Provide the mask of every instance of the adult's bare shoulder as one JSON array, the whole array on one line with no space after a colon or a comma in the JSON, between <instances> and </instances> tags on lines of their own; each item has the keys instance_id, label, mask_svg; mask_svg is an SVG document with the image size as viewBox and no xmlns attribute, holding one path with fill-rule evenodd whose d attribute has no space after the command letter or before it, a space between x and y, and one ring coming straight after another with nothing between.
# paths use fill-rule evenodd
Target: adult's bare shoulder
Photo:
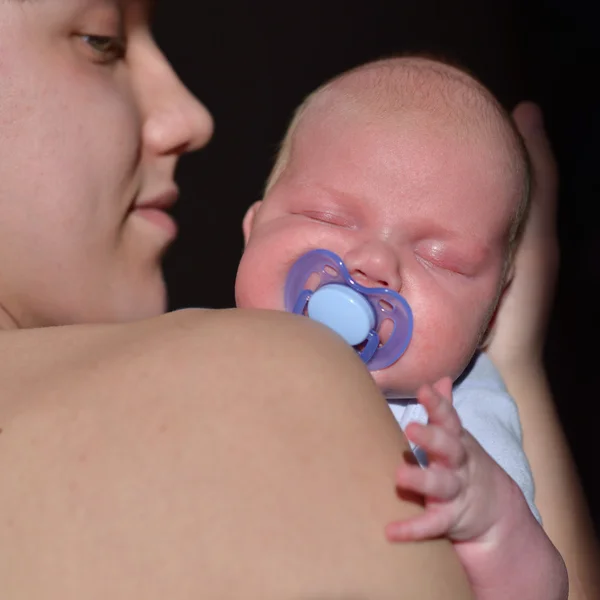
<instances>
[{"instance_id":1,"label":"adult's bare shoulder","mask_svg":"<svg viewBox=\"0 0 600 600\"><path fill-rule=\"evenodd\" d=\"M10 331L0 333L0 355L3 393L0 399L0 413L5 421L14 412L21 413L36 404L42 404L52 397L59 403L73 397L79 400L101 397L105 393L115 393L126 402L132 399L125 392L131 384L139 394L143 390L149 391L169 381L171 375L185 375L190 360L200 367L210 359L209 351L215 339L214 333L221 322L231 320L220 315L220 311L184 310L137 322L122 324L81 325Z\"/></svg>"},{"instance_id":2,"label":"adult's bare shoulder","mask_svg":"<svg viewBox=\"0 0 600 600\"><path fill-rule=\"evenodd\" d=\"M315 365L308 366L305 360L322 355L322 359L311 361L327 368L328 355L351 354L334 336L304 319L272 311L227 311L182 310L152 319L127 324L73 326L3 332L0 336L0 427L7 432L14 417L32 414L40 418L68 410L83 410L88 406L112 414L140 410L152 412L165 402L175 411L177 403L197 403L200 390L227 384L239 383L241 378L259 370L272 375L262 383L267 386L285 383L277 374L283 369L299 372L310 370L315 378ZM222 397L213 400L220 403Z\"/></svg>"},{"instance_id":3,"label":"adult's bare shoulder","mask_svg":"<svg viewBox=\"0 0 600 600\"><path fill-rule=\"evenodd\" d=\"M333 335L302 318L258 311L186 311L131 325L39 331L33 335L1 341L8 365L0 429L0 539L10 541L0 547L0 585L7 600L98 598L278 598L468 598L464 577L447 542L391 546L382 535L385 522L420 508L395 499L392 474L406 446L372 381L351 352Z\"/></svg>"}]
</instances>

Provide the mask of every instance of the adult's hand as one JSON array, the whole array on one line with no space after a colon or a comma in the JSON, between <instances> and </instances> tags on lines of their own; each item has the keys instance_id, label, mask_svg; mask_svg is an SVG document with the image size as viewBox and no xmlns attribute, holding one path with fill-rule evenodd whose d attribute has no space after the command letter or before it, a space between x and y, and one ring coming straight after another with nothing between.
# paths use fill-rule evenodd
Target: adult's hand
<instances>
[{"instance_id":1,"label":"adult's hand","mask_svg":"<svg viewBox=\"0 0 600 600\"><path fill-rule=\"evenodd\" d=\"M500 370L533 363L541 365L543 351L549 317L552 308L559 261L559 250L556 227L558 186L558 175L556 161L549 141L544 129L542 113L536 105L530 102L523 102L514 109L513 118L525 142L532 166L532 194L530 212L516 257L511 280L499 307L487 346L490 356Z\"/></svg>"}]
</instances>

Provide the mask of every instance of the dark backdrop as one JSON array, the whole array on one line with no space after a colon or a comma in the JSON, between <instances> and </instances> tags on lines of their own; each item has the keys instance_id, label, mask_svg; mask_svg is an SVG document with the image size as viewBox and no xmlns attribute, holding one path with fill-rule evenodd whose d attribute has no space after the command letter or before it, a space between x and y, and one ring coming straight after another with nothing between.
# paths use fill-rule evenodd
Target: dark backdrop
<instances>
[{"instance_id":1,"label":"dark backdrop","mask_svg":"<svg viewBox=\"0 0 600 600\"><path fill-rule=\"evenodd\" d=\"M600 167L597 141L600 129L595 79L600 75L599 45L589 4L582 0L506 0L502 1L460 0L306 0L302 2L267 0L163 0L157 9L155 33L180 76L211 110L217 123L214 139L205 151L184 159L178 172L184 195L175 212L182 226L181 236L165 260L172 308L191 306L229 307L233 305L233 283L242 245L240 222L247 206L259 198L277 146L293 110L308 92L330 77L361 62L403 51L429 51L443 54L468 66L510 110L522 98L540 103L558 159L561 176L559 223L562 259L557 298L547 348L547 364L562 419L574 453L597 524L600 520L600 491L596 479L598 451L596 409L600 396L595 380L600 319L597 300L600 266L596 261L600 243L593 210L599 189L596 170Z\"/></svg>"}]
</instances>

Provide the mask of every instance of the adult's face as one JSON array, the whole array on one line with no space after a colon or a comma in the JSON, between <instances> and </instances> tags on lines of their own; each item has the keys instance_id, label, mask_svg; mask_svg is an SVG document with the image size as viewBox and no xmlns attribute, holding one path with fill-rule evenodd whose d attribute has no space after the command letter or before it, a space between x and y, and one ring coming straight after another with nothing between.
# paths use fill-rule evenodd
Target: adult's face
<instances>
[{"instance_id":1,"label":"adult's face","mask_svg":"<svg viewBox=\"0 0 600 600\"><path fill-rule=\"evenodd\" d=\"M144 0L8 0L0 3L0 262L0 309L3 323L23 327L90 322L124 321L152 316L165 311L166 295L160 262L163 253L176 234L176 226L164 210L177 199L177 189L173 177L178 157L205 144L212 133L212 119L204 107L187 91L153 41L149 29L149 5Z\"/></svg>"}]
</instances>

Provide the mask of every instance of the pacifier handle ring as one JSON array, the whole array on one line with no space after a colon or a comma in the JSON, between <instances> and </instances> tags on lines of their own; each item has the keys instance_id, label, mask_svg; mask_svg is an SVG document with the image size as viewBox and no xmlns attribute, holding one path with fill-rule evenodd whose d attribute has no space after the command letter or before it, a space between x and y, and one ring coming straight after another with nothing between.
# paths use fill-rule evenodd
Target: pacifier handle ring
<instances>
[{"instance_id":1,"label":"pacifier handle ring","mask_svg":"<svg viewBox=\"0 0 600 600\"><path fill-rule=\"evenodd\" d=\"M367 337L367 342L364 348L358 353L360 358L367 364L371 361L378 348L380 341L379 335L375 330L371 330Z\"/></svg>"},{"instance_id":2,"label":"pacifier handle ring","mask_svg":"<svg viewBox=\"0 0 600 600\"><path fill-rule=\"evenodd\" d=\"M292 312L295 314L303 315L307 304L309 300L313 293L312 290L304 289L299 296L293 308Z\"/></svg>"}]
</instances>

